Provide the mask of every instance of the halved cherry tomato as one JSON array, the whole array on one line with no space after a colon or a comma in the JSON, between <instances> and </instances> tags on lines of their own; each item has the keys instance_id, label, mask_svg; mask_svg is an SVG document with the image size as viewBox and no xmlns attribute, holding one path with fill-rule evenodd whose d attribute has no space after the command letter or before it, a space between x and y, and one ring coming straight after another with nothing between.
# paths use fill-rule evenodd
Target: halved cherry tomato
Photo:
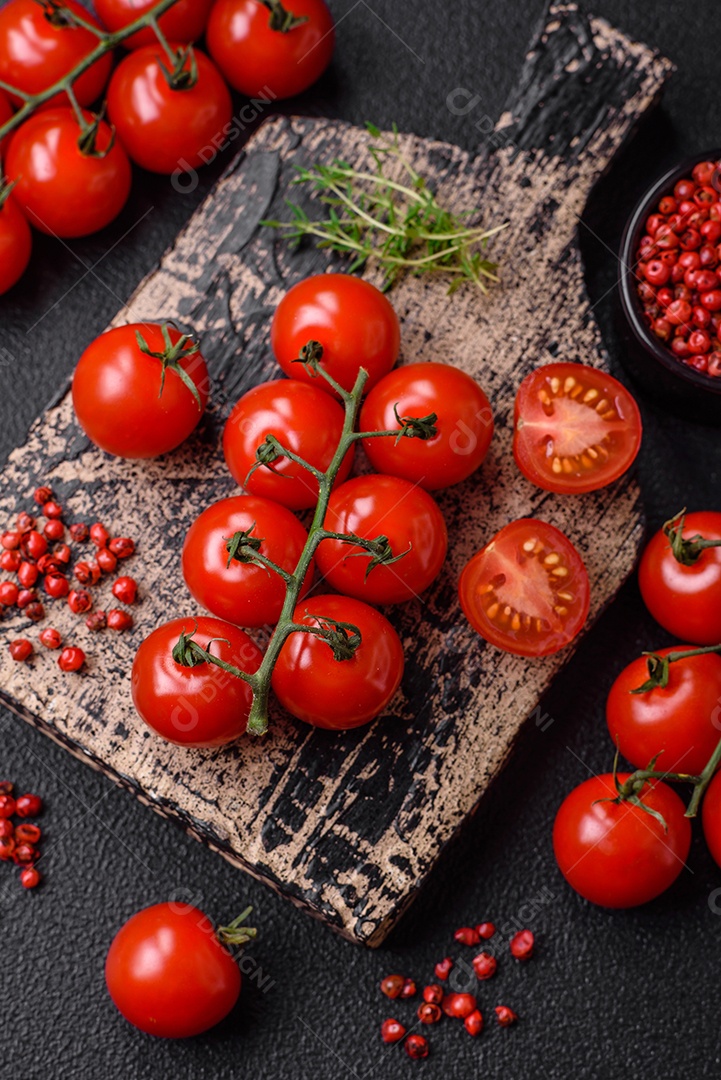
<instances>
[{"instance_id":1,"label":"halved cherry tomato","mask_svg":"<svg viewBox=\"0 0 721 1080\"><path fill-rule=\"evenodd\" d=\"M636 402L623 385L604 371L575 363L554 363L537 369L524 379L517 394L515 407L513 452L517 465L526 478L542 489L567 494L585 493L605 487L626 472L636 458L641 443L642 421Z\"/></svg>"},{"instance_id":2,"label":"halved cherry tomato","mask_svg":"<svg viewBox=\"0 0 721 1080\"><path fill-rule=\"evenodd\" d=\"M32 245L31 230L24 215L11 193L0 204L0 295L4 294L21 278L30 260Z\"/></svg>"},{"instance_id":3,"label":"halved cherry tomato","mask_svg":"<svg viewBox=\"0 0 721 1080\"><path fill-rule=\"evenodd\" d=\"M716 863L721 867L721 772L717 772L710 784L703 799L701 816L703 833L711 854Z\"/></svg>"},{"instance_id":4,"label":"halved cherry tomato","mask_svg":"<svg viewBox=\"0 0 721 1080\"><path fill-rule=\"evenodd\" d=\"M168 40L186 43L194 42L203 35L213 0L178 0L158 21L160 29ZM99 16L110 31L114 32L125 28L152 8L157 0L95 0L95 8ZM153 45L158 41L151 27L138 32L123 41L123 47L132 50L147 45Z\"/></svg>"},{"instance_id":5,"label":"halved cherry tomato","mask_svg":"<svg viewBox=\"0 0 721 1080\"><path fill-rule=\"evenodd\" d=\"M589 579L582 559L572 544L562 532L549 524L533 519L520 519L504 527L464 568L459 585L461 605L472 626L489 642L508 652L523 656L538 657L555 653L569 644L583 627L588 613L590 598Z\"/></svg>"}]
</instances>

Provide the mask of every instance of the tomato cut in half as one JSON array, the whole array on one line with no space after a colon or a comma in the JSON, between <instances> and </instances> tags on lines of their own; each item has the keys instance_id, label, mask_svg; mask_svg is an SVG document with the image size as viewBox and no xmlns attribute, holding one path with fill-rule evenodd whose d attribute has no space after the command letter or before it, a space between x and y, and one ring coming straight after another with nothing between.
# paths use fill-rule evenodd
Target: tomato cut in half
<instances>
[{"instance_id":1,"label":"tomato cut in half","mask_svg":"<svg viewBox=\"0 0 721 1080\"><path fill-rule=\"evenodd\" d=\"M541 489L566 494L581 494L605 487L626 472L636 458L641 443L642 423L637 403L623 385L604 371L574 363L556 363L539 368L524 379L517 393L515 404L513 452L517 465L525 477Z\"/></svg>"},{"instance_id":2,"label":"tomato cut in half","mask_svg":"<svg viewBox=\"0 0 721 1080\"><path fill-rule=\"evenodd\" d=\"M572 544L562 532L549 524L532 519L520 519L502 528L491 541L469 561L460 577L459 592L462 608L471 625L489 642L508 652L523 656L538 657L553 654L568 645L576 636L586 621L590 599L589 579L582 559Z\"/></svg>"}]
</instances>

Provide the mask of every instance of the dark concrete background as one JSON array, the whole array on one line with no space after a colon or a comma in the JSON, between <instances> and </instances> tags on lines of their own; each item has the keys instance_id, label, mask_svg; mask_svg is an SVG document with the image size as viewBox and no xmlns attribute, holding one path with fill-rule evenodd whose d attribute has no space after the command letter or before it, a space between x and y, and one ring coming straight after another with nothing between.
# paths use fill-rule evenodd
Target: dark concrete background
<instances>
[{"instance_id":1,"label":"dark concrete background","mask_svg":"<svg viewBox=\"0 0 721 1080\"><path fill-rule=\"evenodd\" d=\"M688 866L670 893L639 911L612 913L592 908L564 887L550 851L553 814L564 795L591 772L609 768L611 752L603 718L604 697L617 671L641 650L669 642L645 612L633 581L589 636L544 703L553 722L547 730L529 729L503 776L387 945L376 954L348 944L212 854L13 717L0 713L0 773L47 798L44 888L24 894L9 867L0 867L1 1077L9 1078L173 1080L233 1077L261 1080L366 1080L418 1073L429 1078L636 1078L656 1074L668 1080L721 1076L717 997L721 926L721 872L707 856L698 827ZM389 125L473 147L479 138L471 117L454 117L445 106L447 94L459 85L481 95L481 109L495 119L518 71L529 36L543 10L542 0L517 0L502 4L329 0L340 27L333 70L293 110ZM85 345L103 329L209 190L228 158L208 168L194 194L180 197L166 180L138 173L131 202L119 220L100 236L66 246L41 239L24 283L0 301L0 347L15 360L0 367L0 456L21 441L29 424L68 376ZM173 1043L152 1040L124 1024L106 996L102 971L105 953L116 927L139 907L174 896L186 888L214 919L227 919L251 901L262 937L251 951L256 970L231 1018L203 1038ZM620 359L611 321L615 255L624 217L649 181L678 158L721 143L718 107L718 5L711 0L649 4L633 0L598 0L593 9L632 35L659 47L679 65L662 106L595 193L581 232L589 288L616 368ZM455 927L482 919L528 922L538 934L537 958L525 968L502 960L500 974L479 995L485 1011L504 1000L523 1017L516 1029L490 1028L475 1042L450 1020L431 1030L432 1057L417 1065L379 1042L378 1024L389 1013L411 1022L412 1006L387 1008L376 987L380 978L396 969L429 982L434 962L447 954ZM656 527L680 506L720 509L721 434L672 419L642 403L647 432L639 468L650 525Z\"/></svg>"}]
</instances>

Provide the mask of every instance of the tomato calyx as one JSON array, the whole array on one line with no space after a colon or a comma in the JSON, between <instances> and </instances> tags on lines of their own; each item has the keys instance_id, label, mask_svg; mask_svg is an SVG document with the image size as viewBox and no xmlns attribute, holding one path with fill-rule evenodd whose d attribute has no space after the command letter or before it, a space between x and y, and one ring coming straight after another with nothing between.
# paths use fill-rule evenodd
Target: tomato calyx
<instances>
[{"instance_id":1,"label":"tomato calyx","mask_svg":"<svg viewBox=\"0 0 721 1080\"><path fill-rule=\"evenodd\" d=\"M259 0L270 11L269 25L271 30L283 33L287 33L292 30L308 22L308 16L297 16L292 12L285 8L280 0Z\"/></svg>"},{"instance_id":2,"label":"tomato calyx","mask_svg":"<svg viewBox=\"0 0 721 1080\"><path fill-rule=\"evenodd\" d=\"M67 28L76 28L82 24L77 20L74 13L66 7L61 0L36 0L43 9L46 20L52 25L56 27ZM96 28L92 29L97 33Z\"/></svg>"},{"instance_id":3,"label":"tomato calyx","mask_svg":"<svg viewBox=\"0 0 721 1080\"><path fill-rule=\"evenodd\" d=\"M331 649L335 660L341 662L353 658L362 642L362 635L360 629L354 624L331 619L323 616L316 616L306 611L306 617L314 620L320 625L314 626L303 624L295 624L292 629L297 632L307 633L320 638L328 644Z\"/></svg>"},{"instance_id":4,"label":"tomato calyx","mask_svg":"<svg viewBox=\"0 0 721 1080\"><path fill-rule=\"evenodd\" d=\"M138 346L143 353L161 361L161 377L159 397L162 397L165 384L166 371L169 369L177 375L192 394L198 408L202 412L202 403L198 389L191 377L179 362L181 358L195 356L200 351L200 342L191 334L182 334L176 343L172 343L169 332L169 323L163 323L161 327L165 348L163 352L152 351L140 331L136 331L136 338Z\"/></svg>"},{"instance_id":5,"label":"tomato calyx","mask_svg":"<svg viewBox=\"0 0 721 1080\"><path fill-rule=\"evenodd\" d=\"M244 925L246 920L252 912L252 906L249 906L234 920L226 926L217 928L216 935L222 945L234 947L241 947L257 937L257 929Z\"/></svg>"},{"instance_id":6,"label":"tomato calyx","mask_svg":"<svg viewBox=\"0 0 721 1080\"><path fill-rule=\"evenodd\" d=\"M684 566L693 566L707 548L721 547L721 539L715 540L704 539L699 533L689 538L683 538L686 510L685 508L665 523L662 530L665 536L669 539L671 550L675 559Z\"/></svg>"},{"instance_id":7,"label":"tomato calyx","mask_svg":"<svg viewBox=\"0 0 721 1080\"><path fill-rule=\"evenodd\" d=\"M198 84L198 66L192 43L174 53L164 42L173 67L167 66L161 61L157 61L171 90L180 92L192 89ZM185 66L189 60L189 66Z\"/></svg>"},{"instance_id":8,"label":"tomato calyx","mask_svg":"<svg viewBox=\"0 0 721 1080\"><path fill-rule=\"evenodd\" d=\"M651 652L644 652L642 655L647 657L647 663L649 678L640 686L628 691L632 694L642 694L657 688L665 689L668 685L670 670L670 664L691 657L716 653L721 655L721 644L687 650L672 651L664 656Z\"/></svg>"},{"instance_id":9,"label":"tomato calyx","mask_svg":"<svg viewBox=\"0 0 721 1080\"><path fill-rule=\"evenodd\" d=\"M209 663L220 668L230 674L240 678L255 688L255 680L253 676L213 655L209 651L211 645L216 641L229 644L226 638L213 638L208 641L206 649L202 647L194 638L198 628L196 621L193 631L189 633L182 631L178 640L174 646L171 653L174 662L184 668L195 668L205 663Z\"/></svg>"},{"instance_id":10,"label":"tomato calyx","mask_svg":"<svg viewBox=\"0 0 721 1080\"><path fill-rule=\"evenodd\" d=\"M389 566L401 560L413 549L411 543L406 550L398 554L394 553L388 537L382 534L372 539L365 539L354 534L341 534L324 530L323 536L327 539L334 539L346 544L363 548L364 550L351 553L348 557L370 557L365 573L365 580L376 566Z\"/></svg>"},{"instance_id":11,"label":"tomato calyx","mask_svg":"<svg viewBox=\"0 0 721 1080\"><path fill-rule=\"evenodd\" d=\"M100 151L97 145L97 140L101 125L104 121L106 108L104 103L99 113L91 115L92 119L88 121L80 109L76 110L77 116L81 131L78 141L78 148L84 156L103 160L112 150L116 141L116 131L114 125L108 125L110 132L110 137L106 147Z\"/></svg>"},{"instance_id":12,"label":"tomato calyx","mask_svg":"<svg viewBox=\"0 0 721 1080\"><path fill-rule=\"evenodd\" d=\"M252 534L257 524L254 522L250 529L238 531L226 541L226 548L228 555L226 566L228 569L234 560L246 564L256 562L256 557L264 540Z\"/></svg>"}]
</instances>

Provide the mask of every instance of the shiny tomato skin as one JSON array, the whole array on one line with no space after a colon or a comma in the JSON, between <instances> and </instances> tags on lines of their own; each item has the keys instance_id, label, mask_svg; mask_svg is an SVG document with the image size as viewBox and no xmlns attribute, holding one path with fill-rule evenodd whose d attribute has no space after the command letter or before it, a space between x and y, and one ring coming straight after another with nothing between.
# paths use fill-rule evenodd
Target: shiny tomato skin
<instances>
[{"instance_id":1,"label":"shiny tomato skin","mask_svg":"<svg viewBox=\"0 0 721 1080\"><path fill-rule=\"evenodd\" d=\"M364 725L380 714L393 699L402 679L404 664L403 648L398 634L382 614L363 602L349 597L333 595L317 595L297 606L293 619L298 624L319 625L318 619L333 619L354 625L361 631L362 642L351 659L335 660L329 644L315 635L299 632L292 633L282 648L272 676L272 688L285 708L298 719L316 727L332 730L345 730Z\"/></svg>"},{"instance_id":2,"label":"shiny tomato skin","mask_svg":"<svg viewBox=\"0 0 721 1080\"><path fill-rule=\"evenodd\" d=\"M491 644L516 655L535 657L550 655L567 646L583 627L589 610L590 590L588 575L580 555L562 532L549 524L533 519L520 519L506 526L468 562L461 575L459 593L462 608L471 625Z\"/></svg>"},{"instance_id":3,"label":"shiny tomato skin","mask_svg":"<svg viewBox=\"0 0 721 1080\"><path fill-rule=\"evenodd\" d=\"M247 635L237 627L221 620L202 616L198 618L181 618L162 624L145 639L137 651L132 670L132 695L136 710L151 730L170 742L189 747L212 747L224 745L244 734L252 702L252 689L240 679L206 662L188 668L173 661L172 651L182 633L193 636L193 640L213 655L251 675L258 670L263 654Z\"/></svg>"},{"instance_id":4,"label":"shiny tomato skin","mask_svg":"<svg viewBox=\"0 0 721 1080\"><path fill-rule=\"evenodd\" d=\"M394 555L405 554L398 562L374 567L366 577L370 556L364 555L361 547L329 539L323 540L317 549L316 560L319 571L335 590L371 604L387 604L400 603L419 597L441 572L447 554L447 531L442 512L431 496L421 488L397 477L372 474L349 480L332 494L324 524L329 531L354 535L370 540L382 535L387 537Z\"/></svg>"},{"instance_id":5,"label":"shiny tomato skin","mask_svg":"<svg viewBox=\"0 0 721 1080\"><path fill-rule=\"evenodd\" d=\"M515 403L513 452L517 465L525 477L542 489L564 494L580 494L603 488L617 479L630 468L640 449L642 434L642 421L636 401L623 385L604 371L575 363L555 363L538 368L524 379L518 391Z\"/></svg>"},{"instance_id":6,"label":"shiny tomato skin","mask_svg":"<svg viewBox=\"0 0 721 1080\"><path fill-rule=\"evenodd\" d=\"M644 603L657 622L676 637L699 646L721 643L721 547L706 548L694 564L687 566L678 561L673 554L668 537L660 529L648 544L642 556L639 568L639 584ZM710 540L721 540L721 512L702 511L686 514L683 536L687 540L697 535Z\"/></svg>"},{"instance_id":7,"label":"shiny tomato skin","mask_svg":"<svg viewBox=\"0 0 721 1080\"><path fill-rule=\"evenodd\" d=\"M229 91L215 65L198 49L193 50L198 70L197 84L189 89L171 89L161 67L168 61L158 45L149 45L131 52L120 63L113 74L108 91L108 114L127 153L136 164L152 172L168 175L200 166L211 160L218 153L218 144L232 119L232 104Z\"/></svg>"},{"instance_id":8,"label":"shiny tomato skin","mask_svg":"<svg viewBox=\"0 0 721 1080\"><path fill-rule=\"evenodd\" d=\"M0 296L8 291L22 276L30 260L32 248L32 236L27 220L11 193L0 207Z\"/></svg>"},{"instance_id":9,"label":"shiny tomato skin","mask_svg":"<svg viewBox=\"0 0 721 1080\"><path fill-rule=\"evenodd\" d=\"M178 2L159 19L160 29L168 40L184 43L194 42L202 36L214 0L178 0ZM153 7L156 0L95 0L95 8L99 17L110 31L115 32L124 28L146 13ZM154 45L157 40L152 28L146 28L125 39L122 44L124 48L132 50L147 45Z\"/></svg>"},{"instance_id":10,"label":"shiny tomato skin","mask_svg":"<svg viewBox=\"0 0 721 1080\"><path fill-rule=\"evenodd\" d=\"M294 572L307 538L306 531L291 511L269 500L253 496L234 496L214 503L196 518L187 533L182 554L182 567L185 581L193 597L211 613L236 625L254 628L277 622L285 599L286 587L280 576L264 567L234 561L228 566L227 542L236 532L252 530L252 535L264 539L259 552L290 573ZM301 595L305 595L312 584L314 568L310 566Z\"/></svg>"},{"instance_id":11,"label":"shiny tomato skin","mask_svg":"<svg viewBox=\"0 0 721 1080\"><path fill-rule=\"evenodd\" d=\"M132 178L131 166L123 148L116 142L103 157L82 154L78 145L80 128L71 108L54 108L35 113L13 133L6 157L6 172L8 179L14 182L13 194L32 225L42 232L65 238L83 237L103 229L120 214L130 193ZM102 151L108 148L112 135L110 127L102 121L96 145Z\"/></svg>"},{"instance_id":12,"label":"shiny tomato skin","mask_svg":"<svg viewBox=\"0 0 721 1080\"><path fill-rule=\"evenodd\" d=\"M425 362L401 366L389 374L371 391L361 410L360 427L361 431L398 430L394 409L396 405L400 417L424 417L436 413L437 435L430 439L402 438L398 442L392 437L363 440L363 446L374 468L378 471L403 477L431 491L444 488L463 481L479 468L486 456L493 436L494 424L489 400L475 379L454 366L433 362Z\"/></svg>"},{"instance_id":13,"label":"shiny tomato skin","mask_svg":"<svg viewBox=\"0 0 721 1080\"><path fill-rule=\"evenodd\" d=\"M658 781L646 786L641 793L641 800L664 817L668 831L646 811L627 802L615 804L616 791L611 773L589 778L572 791L563 802L556 816L553 833L554 854L562 874L573 889L590 902L607 908L627 908L644 904L664 892L678 877L688 855L691 839L691 826L682 800L667 784ZM617 780L622 784L630 774L620 773Z\"/></svg>"},{"instance_id":14,"label":"shiny tomato skin","mask_svg":"<svg viewBox=\"0 0 721 1080\"><path fill-rule=\"evenodd\" d=\"M270 96L274 99L284 99L301 93L318 80L330 63L334 51L335 35L333 18L324 0L297 0L285 6L298 17L308 16L305 23L285 33L271 28L270 10L257 0L216 0L209 19L206 38L209 51L226 79L235 89L252 98Z\"/></svg>"},{"instance_id":15,"label":"shiny tomato skin","mask_svg":"<svg viewBox=\"0 0 721 1080\"><path fill-rule=\"evenodd\" d=\"M140 332L152 351L163 352L164 346L161 327L156 324L130 324L107 331L90 344L79 360L73 379L72 392L76 418L87 435L96 445L115 456L131 459L154 458L175 448L187 438L197 425L205 409L208 393L208 374L201 353L181 358L179 362L194 382L201 400L201 409L190 391L172 369L167 370L161 395L162 362L141 352L135 333ZM176 343L181 335L175 328L169 327L171 342Z\"/></svg>"},{"instance_id":16,"label":"shiny tomato skin","mask_svg":"<svg viewBox=\"0 0 721 1080\"><path fill-rule=\"evenodd\" d=\"M721 772L717 772L708 787L702 803L701 818L704 837L715 862L721 867Z\"/></svg>"},{"instance_id":17,"label":"shiny tomato skin","mask_svg":"<svg viewBox=\"0 0 721 1080\"><path fill-rule=\"evenodd\" d=\"M246 477L256 461L256 451L268 434L274 435L281 444L324 473L329 467L343 432L344 411L340 404L317 384L311 385L292 379L282 379L260 384L249 391L236 403L224 428L223 449L226 463L236 482L250 493L274 500L295 511L316 506L319 492L317 480L306 470L286 457L255 470L246 483ZM339 470L336 483L342 483L347 477L353 464L354 450L352 446Z\"/></svg>"},{"instance_id":18,"label":"shiny tomato skin","mask_svg":"<svg viewBox=\"0 0 721 1080\"><path fill-rule=\"evenodd\" d=\"M32 0L10 0L0 11L0 80L30 95L41 93L62 78L96 47L98 40L94 34L82 27L57 26L45 17L43 6ZM80 105L89 106L100 98L109 78L112 65L112 55L108 53L99 59L75 81L73 88ZM75 0L63 0L63 7L75 12L87 22L101 26L85 6ZM55 95L45 106L66 106L70 103L65 93ZM22 104L18 97L14 104Z\"/></svg>"},{"instance_id":19,"label":"shiny tomato skin","mask_svg":"<svg viewBox=\"0 0 721 1080\"><path fill-rule=\"evenodd\" d=\"M369 373L366 392L388 372L396 362L400 347L400 326L397 315L386 297L374 286L362 279L346 274L322 274L307 278L292 287L278 305L271 325L271 342L274 354L285 374L294 379L315 384L324 388L328 385L320 375L310 375L303 364L295 363L303 347L311 340L319 342L323 347L324 353L321 363L333 378L348 391L352 389L361 366Z\"/></svg>"},{"instance_id":20,"label":"shiny tomato skin","mask_svg":"<svg viewBox=\"0 0 721 1080\"><path fill-rule=\"evenodd\" d=\"M242 981L237 963L219 941L211 921L198 909L186 903L171 902L153 905L138 912L125 922L113 939L105 964L105 979L112 1000L125 1019L142 1031L163 1038L184 1038L200 1034L219 1023L231 1010L238 1000Z\"/></svg>"},{"instance_id":21,"label":"shiny tomato skin","mask_svg":"<svg viewBox=\"0 0 721 1080\"><path fill-rule=\"evenodd\" d=\"M645 769L653 757L660 753L657 769L695 775L701 773L721 737L721 657L713 653L675 661L669 664L669 679L666 688L657 687L642 694L632 694L632 690L644 684L648 678L647 657L641 657L635 660L620 673L613 685L607 699L606 716L609 733L623 756L636 768ZM687 649L687 645L679 645L657 651L660 656Z\"/></svg>"}]
</instances>

